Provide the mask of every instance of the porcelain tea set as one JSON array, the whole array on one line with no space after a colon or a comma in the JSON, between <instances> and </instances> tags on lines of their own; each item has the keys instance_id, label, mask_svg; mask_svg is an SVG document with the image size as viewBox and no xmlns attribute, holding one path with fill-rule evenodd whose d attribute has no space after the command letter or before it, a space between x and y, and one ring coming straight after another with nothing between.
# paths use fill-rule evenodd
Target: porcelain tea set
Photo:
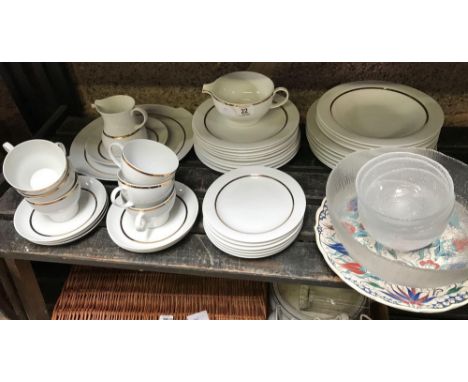
<instances>
[{"instance_id":1,"label":"porcelain tea set","mask_svg":"<svg viewBox=\"0 0 468 382\"><path fill-rule=\"evenodd\" d=\"M145 241L140 235L157 236L163 231L167 234L165 247L174 243L186 234L193 224L198 212L198 202L192 191L174 179L179 163L177 155L170 147L148 138L148 113L141 107L136 107L134 99L126 95L119 95L96 101L92 106L101 114L102 128L99 132L102 158L109 159L118 170L116 174L118 185L110 194L111 204L107 224L117 226L120 231L127 229L125 235L135 239L132 246L126 247L136 252L149 250L139 245ZM24 199L15 213L14 226L22 236L35 243L47 245L57 245L67 243L82 237L96 227L105 214L108 202L106 190L98 180L91 177L78 175L62 144L38 139L21 143L15 147L5 142L3 146L8 153L3 164L5 179ZM125 226L116 220L110 219L117 212L125 212ZM150 249L154 252L162 248L159 241L152 240ZM134 231L132 236L128 234L129 229ZM180 202L185 206L180 208Z\"/></svg>"},{"instance_id":2,"label":"porcelain tea set","mask_svg":"<svg viewBox=\"0 0 468 382\"><path fill-rule=\"evenodd\" d=\"M63 144L31 139L16 146L6 143L2 146L8 152L3 165L4 178L24 198L15 214L15 228L26 239L42 245L60 245L82 237L94 229L106 214L108 203L106 189L97 179L115 181L119 184L110 194L111 203L106 220L108 234L118 246L133 252L156 252L173 245L189 232L198 215L198 201L194 192L175 178L180 161L194 145L196 156L209 167L223 174L208 189L203 201L203 225L208 238L219 249L233 256L252 259L271 256L284 250L294 242L301 231L306 209L306 197L300 185L292 177L277 169L291 160L298 151L300 142L299 113L284 87L275 87L272 80L262 74L251 72L234 72L203 86L202 92L212 96L197 108L193 116L186 109L157 105L137 105L131 96L118 95L95 101L93 107L100 115L75 136L68 159ZM425 94L404 85L368 81L340 85L327 92L308 110L306 134L312 150L321 161L333 168L327 183L326 200L316 213L316 242L327 263L345 282L362 294L397 308L430 312L453 308L468 301L468 192L465 188L468 165L434 151L443 122L440 106ZM425 301L418 300L422 295L429 296Z\"/></svg>"}]
</instances>

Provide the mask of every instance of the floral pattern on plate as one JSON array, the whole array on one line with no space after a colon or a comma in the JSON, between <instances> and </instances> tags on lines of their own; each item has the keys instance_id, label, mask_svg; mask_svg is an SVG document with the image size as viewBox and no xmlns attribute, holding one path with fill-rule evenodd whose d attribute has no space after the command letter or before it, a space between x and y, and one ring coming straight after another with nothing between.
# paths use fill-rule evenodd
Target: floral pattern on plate
<instances>
[{"instance_id":1,"label":"floral pattern on plate","mask_svg":"<svg viewBox=\"0 0 468 382\"><path fill-rule=\"evenodd\" d=\"M438 270L456 269L462 267L467 267L468 263L468 240L464 209L461 205L457 205L447 227L441 236L430 245L424 248L418 250L407 252L396 251L377 242L370 236L360 222L357 205L357 199L353 198L348 204L346 209L348 213L344 218L342 222L347 231L360 243L375 253L391 260L399 261L411 267Z\"/></svg>"},{"instance_id":2,"label":"floral pattern on plate","mask_svg":"<svg viewBox=\"0 0 468 382\"><path fill-rule=\"evenodd\" d=\"M414 288L401 285L391 284L381 279L353 260L345 248L336 238L336 234L331 221L325 199L316 214L316 222L315 231L317 244L325 260L332 270L348 285L362 294L374 300L394 308L413 312L436 313L451 310L464 305L468 303L468 281L437 288Z\"/></svg>"}]
</instances>

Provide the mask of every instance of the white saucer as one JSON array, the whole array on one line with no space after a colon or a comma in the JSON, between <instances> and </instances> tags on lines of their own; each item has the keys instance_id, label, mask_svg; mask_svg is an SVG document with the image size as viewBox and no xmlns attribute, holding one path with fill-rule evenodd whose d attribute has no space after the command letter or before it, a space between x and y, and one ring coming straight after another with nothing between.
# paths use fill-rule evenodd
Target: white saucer
<instances>
[{"instance_id":1,"label":"white saucer","mask_svg":"<svg viewBox=\"0 0 468 382\"><path fill-rule=\"evenodd\" d=\"M68 221L58 223L53 221L48 217L37 212L24 200L20 204L15 212L14 221L14 225L17 232L26 239L37 244L46 245L58 245L68 243L84 236L97 225L105 214L105 210L107 206L107 193L104 186L97 180L93 178L85 176L79 176L82 191L79 202L80 208L76 216Z\"/></svg>"},{"instance_id":2,"label":"white saucer","mask_svg":"<svg viewBox=\"0 0 468 382\"><path fill-rule=\"evenodd\" d=\"M102 144L102 140L97 141L93 135L85 144L85 150L90 159L102 165L114 167L115 170L117 167L113 161L109 159L103 148ZM148 120L145 126L147 130L148 138L157 142L164 144L167 142L168 136L168 130L166 126L160 121L154 118L148 117Z\"/></svg>"},{"instance_id":3,"label":"white saucer","mask_svg":"<svg viewBox=\"0 0 468 382\"><path fill-rule=\"evenodd\" d=\"M146 230L147 231L139 232L134 228L134 220L127 214L125 210L114 205L111 206L107 215L107 227L109 235L114 242L120 247L129 251L141 253L157 252L167 248L173 245L179 241L187 234L194 224L198 214L198 201L194 192L184 184L176 181L175 184L177 198L168 220L163 226Z\"/></svg>"},{"instance_id":4,"label":"white saucer","mask_svg":"<svg viewBox=\"0 0 468 382\"><path fill-rule=\"evenodd\" d=\"M80 173L94 177L103 180L113 181L117 180L117 167L112 165L107 159L102 159L97 150L101 137L103 126L102 118L97 118L82 129L77 135L72 143L69 156L75 169ZM138 105L147 111L152 120L156 120L160 122L149 121L148 130L153 130L153 139L164 139L164 134L157 135L162 132L161 123L166 127L167 132L166 145L174 151L180 160L189 152L193 144L193 135L191 127L192 121L192 115L187 110L180 108L173 108L161 105ZM88 150L92 150L93 156Z\"/></svg>"}]
</instances>

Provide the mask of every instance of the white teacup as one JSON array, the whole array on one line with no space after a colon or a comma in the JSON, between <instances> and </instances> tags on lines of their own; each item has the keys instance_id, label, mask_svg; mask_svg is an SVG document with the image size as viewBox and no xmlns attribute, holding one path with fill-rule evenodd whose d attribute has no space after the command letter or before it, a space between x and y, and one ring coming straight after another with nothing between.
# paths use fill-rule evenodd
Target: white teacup
<instances>
[{"instance_id":1,"label":"white teacup","mask_svg":"<svg viewBox=\"0 0 468 382\"><path fill-rule=\"evenodd\" d=\"M98 100L96 100L92 106L94 108L99 112L103 119L104 125L104 132L111 137L123 137L135 132L144 126L148 118L147 112L143 109L139 107L135 107L135 100L131 97L127 95L117 95ZM144 120L138 124L135 114L141 114Z\"/></svg>"},{"instance_id":2,"label":"white teacup","mask_svg":"<svg viewBox=\"0 0 468 382\"><path fill-rule=\"evenodd\" d=\"M75 216L79 209L79 201L81 193L81 186L77 176L73 186L67 192L57 199L45 202L35 202L28 201L32 208L38 212L47 216L52 220L58 222L63 222L69 220Z\"/></svg>"},{"instance_id":3,"label":"white teacup","mask_svg":"<svg viewBox=\"0 0 468 382\"><path fill-rule=\"evenodd\" d=\"M24 196L33 196L42 195L55 189L64 180L67 175L68 165L66 155L66 150L62 143L55 143L45 140L29 140L14 146L7 142L3 144L3 147L8 153L3 163L3 173L6 180L9 184Z\"/></svg>"},{"instance_id":4,"label":"white teacup","mask_svg":"<svg viewBox=\"0 0 468 382\"><path fill-rule=\"evenodd\" d=\"M152 185L163 182L173 177L179 165L179 161L176 154L166 146L157 142L145 139L138 139L124 144L119 142L115 142L110 145L109 154L114 163L121 169L122 178L133 184L140 185Z\"/></svg>"},{"instance_id":5,"label":"white teacup","mask_svg":"<svg viewBox=\"0 0 468 382\"><path fill-rule=\"evenodd\" d=\"M73 187L76 182L78 176L73 168L69 162L66 175L60 183L49 191L38 195L30 195L19 192L28 202L49 202L55 200L59 198L66 193Z\"/></svg>"},{"instance_id":6,"label":"white teacup","mask_svg":"<svg viewBox=\"0 0 468 382\"><path fill-rule=\"evenodd\" d=\"M122 143L120 144L125 144L133 140L138 139L147 139L148 137L147 131L145 126L126 136L118 137L112 137L106 134L104 130L101 136L102 144L103 147L102 154L104 156L108 159L110 159L109 149L111 144L115 142Z\"/></svg>"},{"instance_id":7,"label":"white teacup","mask_svg":"<svg viewBox=\"0 0 468 382\"><path fill-rule=\"evenodd\" d=\"M170 179L158 184L145 186L136 185L128 182L122 178L122 174L119 170L118 177L118 185L112 192L110 198L112 203L122 208L135 207L139 208L153 206L159 204L169 197L174 188L174 177L170 178ZM117 197L120 192L122 196L120 200ZM123 199L127 202L122 203Z\"/></svg>"},{"instance_id":8,"label":"white teacup","mask_svg":"<svg viewBox=\"0 0 468 382\"><path fill-rule=\"evenodd\" d=\"M158 227L166 223L170 215L171 210L175 204L176 196L176 192L175 187L172 192L168 198L161 203L155 206L146 208L127 207L126 210L130 215L134 217L135 221L135 227L137 231L145 231L146 229Z\"/></svg>"},{"instance_id":9,"label":"white teacup","mask_svg":"<svg viewBox=\"0 0 468 382\"><path fill-rule=\"evenodd\" d=\"M218 112L233 122L244 124L253 124L260 120L270 109L278 108L286 103L289 98L289 93L287 89L283 87L279 87L275 88L271 79L264 75L256 72L244 71L239 71L228 74L219 78L212 83L203 85L202 92L210 95ZM274 97L278 92L282 92L286 95L279 103L273 103Z\"/></svg>"}]
</instances>

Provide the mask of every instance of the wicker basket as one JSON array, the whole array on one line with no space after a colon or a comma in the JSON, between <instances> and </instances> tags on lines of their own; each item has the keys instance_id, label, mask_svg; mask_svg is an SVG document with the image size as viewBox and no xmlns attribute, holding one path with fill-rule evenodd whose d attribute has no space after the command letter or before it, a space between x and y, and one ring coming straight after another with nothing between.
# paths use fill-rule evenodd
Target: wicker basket
<instances>
[{"instance_id":1,"label":"wicker basket","mask_svg":"<svg viewBox=\"0 0 468 382\"><path fill-rule=\"evenodd\" d=\"M205 310L207 311L210 319L239 319L250 320L267 318L268 305L268 287L266 283L191 276L150 272L143 272L82 267L75 266L71 271L53 311L52 319L59 320L114 319L159 319L160 315L172 315L174 319L186 319L188 315Z\"/></svg>"}]
</instances>

